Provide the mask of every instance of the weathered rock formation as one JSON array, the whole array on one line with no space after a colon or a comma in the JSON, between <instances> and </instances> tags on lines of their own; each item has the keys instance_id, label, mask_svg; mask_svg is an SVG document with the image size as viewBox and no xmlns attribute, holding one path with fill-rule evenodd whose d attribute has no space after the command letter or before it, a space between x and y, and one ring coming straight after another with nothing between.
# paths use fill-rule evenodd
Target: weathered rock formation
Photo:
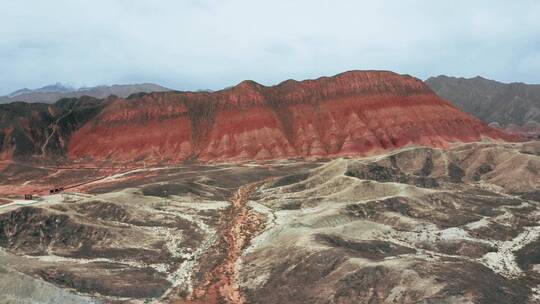
<instances>
[{"instance_id":1,"label":"weathered rock formation","mask_svg":"<svg viewBox=\"0 0 540 304\"><path fill-rule=\"evenodd\" d=\"M74 160L126 162L138 161L155 162L178 162L186 160L216 161L250 159L265 159L329 157L347 155L366 155L411 144L444 147L453 142L469 142L483 139L510 140L515 139L492 128L435 95L423 82L410 76L381 71L354 71L314 80L299 81L289 80L272 87L264 86L251 81L245 81L234 87L216 92L171 92L153 93L128 99L112 98L103 100L87 99L62 100L53 105L33 104L14 104L2 106L0 113L0 152L3 160L40 155L61 157ZM9 114L14 108L23 108L25 113Z\"/></svg>"},{"instance_id":2,"label":"weathered rock formation","mask_svg":"<svg viewBox=\"0 0 540 304\"><path fill-rule=\"evenodd\" d=\"M479 77L471 78L459 78L443 76L429 78L426 82L438 95L454 104L461 109L479 118L494 127L504 130L508 133L519 134L534 140L540 138L540 85L519 83L503 83Z\"/></svg>"}]
</instances>

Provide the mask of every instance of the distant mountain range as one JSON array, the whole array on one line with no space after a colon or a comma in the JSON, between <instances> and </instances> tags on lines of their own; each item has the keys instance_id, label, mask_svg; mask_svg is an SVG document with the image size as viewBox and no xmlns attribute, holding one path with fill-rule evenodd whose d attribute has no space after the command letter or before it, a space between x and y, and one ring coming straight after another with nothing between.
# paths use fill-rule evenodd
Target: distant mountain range
<instances>
[{"instance_id":1,"label":"distant mountain range","mask_svg":"<svg viewBox=\"0 0 540 304\"><path fill-rule=\"evenodd\" d=\"M16 101L35 102L52 103L62 98L77 98L83 96L89 96L102 99L112 95L124 98L136 93L145 93L171 91L170 89L162 86L150 83L121 85L103 86L76 88L59 83L49 85L33 90L26 88L15 91L5 96L0 96L0 103L7 103Z\"/></svg>"},{"instance_id":2,"label":"distant mountain range","mask_svg":"<svg viewBox=\"0 0 540 304\"><path fill-rule=\"evenodd\" d=\"M540 85L519 83L503 83L479 77L469 78L459 78L446 76L430 77L426 82L438 95L454 104L463 110L479 118L492 126L505 129L508 132L524 134L530 137L537 138L540 134Z\"/></svg>"}]
</instances>

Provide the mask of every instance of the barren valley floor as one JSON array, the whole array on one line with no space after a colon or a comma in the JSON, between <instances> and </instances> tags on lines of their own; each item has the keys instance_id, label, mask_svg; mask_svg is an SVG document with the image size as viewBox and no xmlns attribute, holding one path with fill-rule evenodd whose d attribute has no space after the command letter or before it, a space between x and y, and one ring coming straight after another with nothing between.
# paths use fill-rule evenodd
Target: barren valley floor
<instances>
[{"instance_id":1,"label":"barren valley floor","mask_svg":"<svg viewBox=\"0 0 540 304\"><path fill-rule=\"evenodd\" d=\"M373 157L316 161L277 161L265 163L201 164L139 168L78 168L31 167L19 163L2 164L0 192L0 294L5 295L0 303L389 303L540 303L540 142L519 143L477 143L456 145L448 150L412 147ZM47 189L60 185L72 185L64 192L46 196ZM27 202L14 195L36 190L38 195Z\"/></svg>"}]
</instances>

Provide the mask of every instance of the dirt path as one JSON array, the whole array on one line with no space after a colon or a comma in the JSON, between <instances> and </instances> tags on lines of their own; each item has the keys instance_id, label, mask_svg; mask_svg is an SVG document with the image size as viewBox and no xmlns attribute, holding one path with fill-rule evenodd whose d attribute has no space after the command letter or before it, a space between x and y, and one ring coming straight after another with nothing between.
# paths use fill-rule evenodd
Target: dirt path
<instances>
[{"instance_id":1,"label":"dirt path","mask_svg":"<svg viewBox=\"0 0 540 304\"><path fill-rule=\"evenodd\" d=\"M237 274L236 264L241 255L243 250L248 246L252 238L262 231L264 225L264 221L259 214L251 210L246 204L252 194L261 183L254 183L240 187L231 198L231 206L224 214L221 220L221 224L223 228L223 233L218 241L201 259L201 270L204 270L206 264L208 268L204 277L198 285L194 287L192 294L185 299L176 301L173 303L182 304L191 304L202 303L215 304L220 303L241 304L245 302L236 282Z\"/></svg>"}]
</instances>

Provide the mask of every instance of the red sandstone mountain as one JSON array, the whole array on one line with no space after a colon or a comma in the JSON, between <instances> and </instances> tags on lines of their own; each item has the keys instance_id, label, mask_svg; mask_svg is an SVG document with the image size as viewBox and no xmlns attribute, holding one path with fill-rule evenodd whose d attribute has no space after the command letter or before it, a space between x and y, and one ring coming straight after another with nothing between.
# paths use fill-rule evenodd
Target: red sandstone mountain
<instances>
[{"instance_id":1,"label":"red sandstone mountain","mask_svg":"<svg viewBox=\"0 0 540 304\"><path fill-rule=\"evenodd\" d=\"M272 87L267 87L247 80L234 87L216 92L168 92L154 93L131 99L110 99L101 101L96 109L66 127L61 123L79 110L74 102L73 108L63 108L63 117L58 122L57 132L47 145L55 145L54 153L66 155L72 160L85 159L95 161L123 161L178 162L189 159L208 161L251 159L276 159L298 157L330 157L344 155L363 155L404 146L409 144L444 147L453 142L469 142L483 139L508 140L513 138L488 126L438 97L421 81L410 76L381 71L354 71L315 80L297 81L289 80ZM5 154L6 149L17 150L8 144L4 135L4 143L0 152ZM54 105L46 110L55 114ZM35 139L35 145L42 143ZM15 158L18 153L10 153Z\"/></svg>"}]
</instances>

